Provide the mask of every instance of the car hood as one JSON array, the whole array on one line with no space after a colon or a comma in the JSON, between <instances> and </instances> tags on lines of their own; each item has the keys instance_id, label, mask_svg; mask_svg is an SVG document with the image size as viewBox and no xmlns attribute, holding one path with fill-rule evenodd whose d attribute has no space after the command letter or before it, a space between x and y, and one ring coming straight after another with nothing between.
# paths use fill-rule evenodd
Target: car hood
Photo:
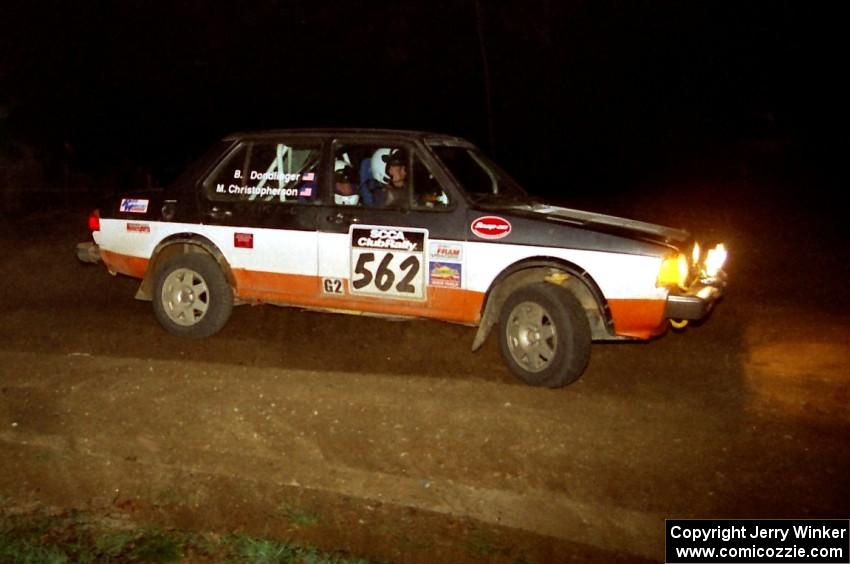
<instances>
[{"instance_id":1,"label":"car hood","mask_svg":"<svg viewBox=\"0 0 850 564\"><path fill-rule=\"evenodd\" d=\"M691 234L685 230L593 212L585 211L538 203L532 204L513 205L508 207L513 212L522 215L575 225L581 227L603 231L618 235L627 236L668 244L680 245L689 241Z\"/></svg>"}]
</instances>

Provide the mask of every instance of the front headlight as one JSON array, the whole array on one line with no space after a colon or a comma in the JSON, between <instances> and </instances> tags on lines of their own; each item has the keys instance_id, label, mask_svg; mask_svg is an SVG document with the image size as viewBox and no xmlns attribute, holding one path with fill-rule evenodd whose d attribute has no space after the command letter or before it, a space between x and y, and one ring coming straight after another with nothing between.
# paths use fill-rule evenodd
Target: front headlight
<instances>
[{"instance_id":1,"label":"front headlight","mask_svg":"<svg viewBox=\"0 0 850 564\"><path fill-rule=\"evenodd\" d=\"M677 286L683 289L687 288L687 283L689 275L689 262L687 256L680 252L678 255L667 257L662 262L657 280L657 286L662 287L668 287Z\"/></svg>"},{"instance_id":2,"label":"front headlight","mask_svg":"<svg viewBox=\"0 0 850 564\"><path fill-rule=\"evenodd\" d=\"M727 252L724 244L720 243L708 251L704 263L703 271L706 277L711 278L715 278L723 267L727 259Z\"/></svg>"},{"instance_id":3,"label":"front headlight","mask_svg":"<svg viewBox=\"0 0 850 564\"><path fill-rule=\"evenodd\" d=\"M692 253L692 257L691 264L698 265L700 261L701 255L701 248L699 242L695 241L693 246Z\"/></svg>"}]
</instances>

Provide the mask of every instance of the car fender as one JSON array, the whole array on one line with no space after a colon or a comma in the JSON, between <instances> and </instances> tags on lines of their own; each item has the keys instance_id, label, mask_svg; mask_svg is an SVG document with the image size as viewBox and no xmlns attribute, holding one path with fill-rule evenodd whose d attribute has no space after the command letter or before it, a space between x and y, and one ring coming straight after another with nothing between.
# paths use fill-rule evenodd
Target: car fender
<instances>
[{"instance_id":1,"label":"car fender","mask_svg":"<svg viewBox=\"0 0 850 564\"><path fill-rule=\"evenodd\" d=\"M220 266L230 286L235 288L235 280L228 262L218 247L206 237L195 233L178 233L165 238L154 249L147 269L135 296L136 300L151 301L153 297L153 292L156 274L158 267L165 260L176 255L190 253L206 253L212 256Z\"/></svg>"},{"instance_id":2,"label":"car fender","mask_svg":"<svg viewBox=\"0 0 850 564\"><path fill-rule=\"evenodd\" d=\"M594 340L608 340L617 339L613 327L613 323L607 302L599 287L589 274L578 266L568 261L551 257L532 257L513 264L502 271L494 280L487 291L481 319L472 347L473 352L482 346L494 324L497 322L502 305L511 293L523 286L540 282L546 282L562 286L574 294L586 311Z\"/></svg>"}]
</instances>

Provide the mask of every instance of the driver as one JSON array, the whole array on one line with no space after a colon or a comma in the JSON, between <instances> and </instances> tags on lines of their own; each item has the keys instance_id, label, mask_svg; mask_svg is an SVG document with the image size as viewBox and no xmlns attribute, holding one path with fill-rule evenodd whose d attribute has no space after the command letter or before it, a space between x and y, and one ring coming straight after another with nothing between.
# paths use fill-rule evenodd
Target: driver
<instances>
[{"instance_id":1,"label":"driver","mask_svg":"<svg viewBox=\"0 0 850 564\"><path fill-rule=\"evenodd\" d=\"M408 170L407 157L403 150L396 148L382 148L375 151L369 162L369 169L372 177L361 183L361 192L365 205L377 207L399 207L403 205L407 197L407 184Z\"/></svg>"}]
</instances>

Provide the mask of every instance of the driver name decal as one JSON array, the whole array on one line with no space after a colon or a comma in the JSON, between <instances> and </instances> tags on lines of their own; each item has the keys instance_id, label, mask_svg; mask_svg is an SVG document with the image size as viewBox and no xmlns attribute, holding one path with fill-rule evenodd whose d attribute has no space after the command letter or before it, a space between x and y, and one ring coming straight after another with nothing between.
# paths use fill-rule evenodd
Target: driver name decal
<instances>
[{"instance_id":1,"label":"driver name decal","mask_svg":"<svg viewBox=\"0 0 850 564\"><path fill-rule=\"evenodd\" d=\"M504 238L511 232L512 228L510 222L503 218L496 216L486 216L474 219L470 227L473 234L480 238L492 240Z\"/></svg>"}]
</instances>

